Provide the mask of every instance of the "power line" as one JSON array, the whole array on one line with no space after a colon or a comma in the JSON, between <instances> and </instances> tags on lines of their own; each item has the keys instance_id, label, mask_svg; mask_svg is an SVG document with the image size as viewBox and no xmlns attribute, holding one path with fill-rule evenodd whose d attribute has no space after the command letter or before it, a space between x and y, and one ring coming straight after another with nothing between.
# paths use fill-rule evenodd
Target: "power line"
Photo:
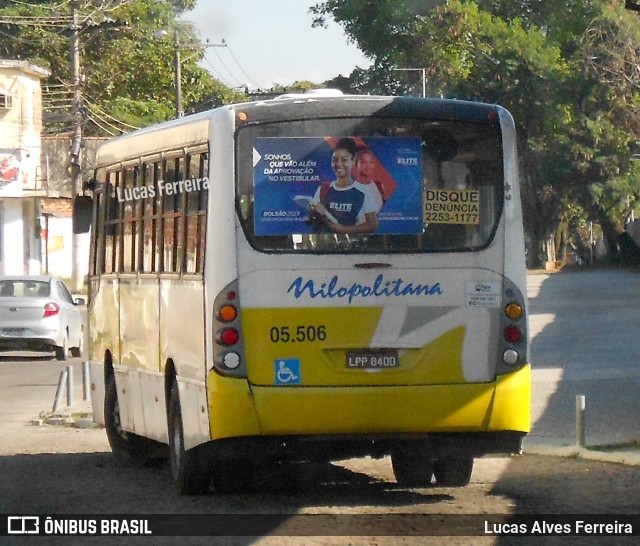
<instances>
[{"instance_id":1,"label":"power line","mask_svg":"<svg viewBox=\"0 0 640 546\"><path fill-rule=\"evenodd\" d=\"M59 4L51 5L41 4L43 5L38 5L39 8L46 9L53 11L59 10L61 8L68 5L71 0L65 0ZM8 0L15 4L21 6L32 8L35 6L31 3L24 2L17 0Z\"/></svg>"},{"instance_id":2,"label":"power line","mask_svg":"<svg viewBox=\"0 0 640 546\"><path fill-rule=\"evenodd\" d=\"M83 101L94 115L101 118L106 123L115 128L121 132L127 132L114 125L110 124L105 120L110 120L128 129L134 130L139 129L139 127L128 124L110 115L103 109L97 104L88 99L84 93L82 95Z\"/></svg>"},{"instance_id":3,"label":"power line","mask_svg":"<svg viewBox=\"0 0 640 546\"><path fill-rule=\"evenodd\" d=\"M50 26L58 28L65 28L72 24L72 18L69 16L57 16L53 17L43 16L8 15L7 15L0 16L0 24L12 25L35 26Z\"/></svg>"},{"instance_id":4,"label":"power line","mask_svg":"<svg viewBox=\"0 0 640 546\"><path fill-rule=\"evenodd\" d=\"M231 71L222 58L218 52L214 50L214 53L218 59L220 63L227 72L236 83L238 86L242 86L243 82L237 78L236 77Z\"/></svg>"},{"instance_id":5,"label":"power line","mask_svg":"<svg viewBox=\"0 0 640 546\"><path fill-rule=\"evenodd\" d=\"M89 113L85 114L87 119L102 130L102 131L110 136L116 136L117 133L111 131L105 127L99 122L94 119Z\"/></svg>"},{"instance_id":6,"label":"power line","mask_svg":"<svg viewBox=\"0 0 640 546\"><path fill-rule=\"evenodd\" d=\"M22 37L9 34L0 30L0 34L7 37L14 41L24 44L36 46L40 46L42 44L42 40L30 40ZM60 35L65 29L55 32L47 31L54 35Z\"/></svg>"},{"instance_id":7,"label":"power line","mask_svg":"<svg viewBox=\"0 0 640 546\"><path fill-rule=\"evenodd\" d=\"M238 67L251 84L259 88L261 86L258 86L253 78L251 78L239 63L237 59L233 53L229 45L227 43L227 49L232 58Z\"/></svg>"},{"instance_id":8,"label":"power line","mask_svg":"<svg viewBox=\"0 0 640 546\"><path fill-rule=\"evenodd\" d=\"M234 85L225 78L211 62L205 55L203 61L208 65L209 69L214 75L218 81L222 82L225 85L229 87L234 87Z\"/></svg>"}]
</instances>

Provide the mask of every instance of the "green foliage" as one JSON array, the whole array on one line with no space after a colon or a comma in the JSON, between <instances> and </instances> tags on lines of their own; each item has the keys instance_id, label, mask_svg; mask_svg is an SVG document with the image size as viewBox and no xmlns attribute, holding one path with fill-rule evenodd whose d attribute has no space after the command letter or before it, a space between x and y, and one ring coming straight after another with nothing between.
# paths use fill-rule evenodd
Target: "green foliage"
<instances>
[{"instance_id":1,"label":"green foliage","mask_svg":"<svg viewBox=\"0 0 640 546\"><path fill-rule=\"evenodd\" d=\"M543 241L557 232L560 225L579 211L589 220L599 222L608 241L614 241L640 196L640 174L631 161L630 145L640 140L640 15L623 10L623 0L381 0L330 0L316 4L311 10L317 26L332 18L344 27L346 33L373 62L371 70L359 70L336 82L341 88L366 93L420 92L418 86L407 87L407 76L392 68L425 68L429 94L503 104L512 112L516 121L521 155L525 221L534 255L540 253ZM609 246L613 256L616 246Z\"/></svg>"},{"instance_id":2,"label":"green foliage","mask_svg":"<svg viewBox=\"0 0 640 546\"><path fill-rule=\"evenodd\" d=\"M177 19L179 14L194 7L196 0L78 0L78 16L82 73L81 87L85 124L84 133L88 135L111 135L175 117L174 52L174 30L179 44L181 60L183 107L186 112L196 109L203 103L220 104L230 98L242 100L236 92L225 87L197 64L205 52L193 26ZM46 120L52 114L56 114L57 123L47 125L48 131L57 132L69 130L71 121L73 80L70 60L72 25L71 2L41 0L37 2L0 2L0 32L11 39L1 40L0 57L25 59L52 70L52 75L44 85L43 100ZM30 24L24 24L17 16L29 16Z\"/></svg>"}]
</instances>

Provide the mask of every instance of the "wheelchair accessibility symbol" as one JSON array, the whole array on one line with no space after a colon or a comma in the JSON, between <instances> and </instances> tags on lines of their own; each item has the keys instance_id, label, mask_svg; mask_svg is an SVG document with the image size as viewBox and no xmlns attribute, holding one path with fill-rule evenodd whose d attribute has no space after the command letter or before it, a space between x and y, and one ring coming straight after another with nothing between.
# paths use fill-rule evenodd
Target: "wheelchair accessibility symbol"
<instances>
[{"instance_id":1,"label":"wheelchair accessibility symbol","mask_svg":"<svg viewBox=\"0 0 640 546\"><path fill-rule=\"evenodd\" d=\"M279 359L275 361L275 385L296 385L300 384L300 363L299 359Z\"/></svg>"}]
</instances>

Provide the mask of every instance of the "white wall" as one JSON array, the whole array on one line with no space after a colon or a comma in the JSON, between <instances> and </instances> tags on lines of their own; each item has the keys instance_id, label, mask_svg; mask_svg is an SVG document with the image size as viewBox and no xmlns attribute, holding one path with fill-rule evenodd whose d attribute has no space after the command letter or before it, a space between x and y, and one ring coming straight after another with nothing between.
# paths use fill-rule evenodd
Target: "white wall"
<instances>
[{"instance_id":1,"label":"white wall","mask_svg":"<svg viewBox=\"0 0 640 546\"><path fill-rule=\"evenodd\" d=\"M36 213L34 208L35 202L31 199L6 199L2 200L2 213L0 217L0 229L2 229L2 250L0 273L7 275L40 274L41 270L40 259L41 251L36 231Z\"/></svg>"},{"instance_id":2,"label":"white wall","mask_svg":"<svg viewBox=\"0 0 640 546\"><path fill-rule=\"evenodd\" d=\"M48 273L57 276L69 279L72 275L72 219L51 217L48 221ZM78 235L78 252L79 276L81 281L88 272L89 250L89 234ZM47 242L43 236L41 240L42 250L42 272L45 273L47 258ZM45 222L43 218L40 225L45 229Z\"/></svg>"},{"instance_id":3,"label":"white wall","mask_svg":"<svg viewBox=\"0 0 640 546\"><path fill-rule=\"evenodd\" d=\"M9 275L21 275L25 273L24 268L24 241L23 228L24 224L22 216L22 199L4 199L4 213L3 238L3 256L4 274Z\"/></svg>"}]
</instances>

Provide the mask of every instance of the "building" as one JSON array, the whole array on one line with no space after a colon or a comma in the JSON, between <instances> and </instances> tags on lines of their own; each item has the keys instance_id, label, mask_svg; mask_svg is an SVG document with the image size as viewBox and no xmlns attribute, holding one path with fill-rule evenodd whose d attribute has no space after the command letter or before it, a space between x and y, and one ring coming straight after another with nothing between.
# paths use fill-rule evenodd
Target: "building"
<instances>
[{"instance_id":1,"label":"building","mask_svg":"<svg viewBox=\"0 0 640 546\"><path fill-rule=\"evenodd\" d=\"M41 80L49 76L49 71L26 61L0 59L0 274L39 274L42 269L41 214L41 197L46 194L43 184L41 164L42 101L41 96Z\"/></svg>"},{"instance_id":2,"label":"building","mask_svg":"<svg viewBox=\"0 0 640 546\"><path fill-rule=\"evenodd\" d=\"M82 282L88 272L89 254L89 234L73 235L72 220L73 184L67 169L69 162L69 153L72 143L71 135L42 136L42 164L43 192L41 200L41 217L42 271L59 276L70 281L74 278L73 270L74 258L78 282ZM97 148L107 139L99 137L84 137L81 148L82 180L91 179Z\"/></svg>"}]
</instances>

